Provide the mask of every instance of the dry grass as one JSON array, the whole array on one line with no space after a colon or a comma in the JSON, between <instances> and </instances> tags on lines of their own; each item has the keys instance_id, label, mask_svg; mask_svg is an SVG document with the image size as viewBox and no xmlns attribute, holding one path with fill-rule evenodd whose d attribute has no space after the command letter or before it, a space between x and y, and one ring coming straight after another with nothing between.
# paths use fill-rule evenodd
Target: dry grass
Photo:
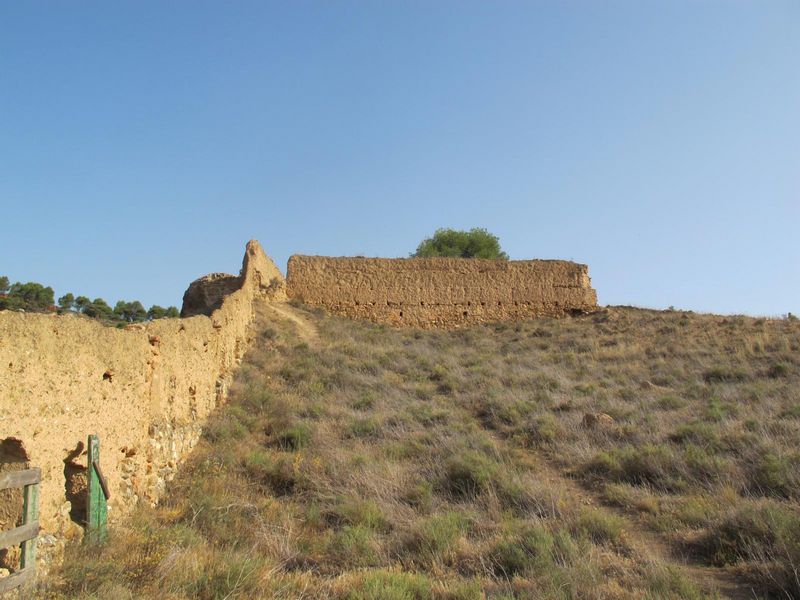
<instances>
[{"instance_id":1,"label":"dry grass","mask_svg":"<svg viewBox=\"0 0 800 600\"><path fill-rule=\"evenodd\" d=\"M797 322L612 308L591 316L438 332L400 331L308 313L319 329L318 345L298 344L290 324L262 319L260 333L240 371L229 403L212 418L199 445L158 509L142 509L101 548L72 548L51 598L335 598L340 599L701 598L710 592L680 557L735 574L763 596L800 597L800 455L800 326ZM583 414L603 412L615 418L610 426L584 428ZM649 535L662 541L665 551L645 557L640 551Z\"/></svg>"}]
</instances>

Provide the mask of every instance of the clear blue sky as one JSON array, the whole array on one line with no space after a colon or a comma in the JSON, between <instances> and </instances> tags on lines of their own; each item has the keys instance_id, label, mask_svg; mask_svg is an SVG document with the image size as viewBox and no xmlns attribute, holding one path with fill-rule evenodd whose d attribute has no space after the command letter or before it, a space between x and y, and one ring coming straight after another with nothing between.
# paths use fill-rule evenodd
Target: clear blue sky
<instances>
[{"instance_id":1,"label":"clear blue sky","mask_svg":"<svg viewBox=\"0 0 800 600\"><path fill-rule=\"evenodd\" d=\"M289 254L405 256L438 227L487 227L513 258L565 258L587 263L601 303L773 315L800 311L800 1L710 1L342 2L107 2L1 2L0 12L0 275L52 285L57 291L178 306L189 281L210 271L237 272L247 239L258 238L284 271Z\"/></svg>"}]
</instances>

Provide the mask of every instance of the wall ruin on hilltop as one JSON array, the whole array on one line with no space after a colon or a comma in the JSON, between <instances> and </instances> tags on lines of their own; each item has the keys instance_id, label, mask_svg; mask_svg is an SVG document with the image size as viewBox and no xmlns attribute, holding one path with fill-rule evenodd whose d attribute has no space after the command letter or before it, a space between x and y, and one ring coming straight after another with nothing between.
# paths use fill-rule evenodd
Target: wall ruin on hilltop
<instances>
[{"instance_id":1,"label":"wall ruin on hilltop","mask_svg":"<svg viewBox=\"0 0 800 600\"><path fill-rule=\"evenodd\" d=\"M248 244L237 288L223 297L207 294L221 305L208 316L159 320L121 330L78 315L29 314L6 311L0 312L0 443L10 439L31 465L42 469L40 522L45 532L67 537L80 531L72 520L80 517L85 490L85 446L88 434L100 435L102 464L111 492L109 517L120 517L139 501L156 502L183 459L198 441L202 424L211 411L225 400L228 383L248 344L248 332L256 301L285 299L282 274L254 240ZM13 528L14 512L0 510L0 529ZM24 468L24 462L16 466L7 461L1 468Z\"/></svg>"},{"instance_id":2,"label":"wall ruin on hilltop","mask_svg":"<svg viewBox=\"0 0 800 600\"><path fill-rule=\"evenodd\" d=\"M497 260L446 258L403 259L341 258L295 255L290 258L287 270L287 290L289 297L309 305L320 307L339 315L407 327L451 327L470 324L546 316L560 316L594 310L597 305L596 293L591 284L586 265L557 260L501 261Z\"/></svg>"},{"instance_id":3,"label":"wall ruin on hilltop","mask_svg":"<svg viewBox=\"0 0 800 600\"><path fill-rule=\"evenodd\" d=\"M247 348L255 301L283 301L289 297L340 315L407 327L443 327L590 311L597 305L586 266L566 261L501 261L470 259L379 259L294 256L289 260L287 281L255 240L249 242L240 275L213 274L192 282L184 299L182 319L164 319L120 329L77 315L29 314L0 310L0 472L38 465L42 470L40 521L44 531L65 539L79 532L85 498L86 439L89 434L100 435L101 461L111 491L110 518L124 516L138 501L156 502L184 459L197 442L207 415L224 401L233 372ZM0 493L0 529L11 529L20 513L19 493Z\"/></svg>"}]
</instances>

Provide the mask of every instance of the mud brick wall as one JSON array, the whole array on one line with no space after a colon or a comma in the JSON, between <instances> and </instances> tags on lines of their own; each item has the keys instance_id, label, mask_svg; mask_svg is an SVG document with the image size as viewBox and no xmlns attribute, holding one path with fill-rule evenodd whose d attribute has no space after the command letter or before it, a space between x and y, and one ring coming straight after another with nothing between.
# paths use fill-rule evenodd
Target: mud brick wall
<instances>
[{"instance_id":1,"label":"mud brick wall","mask_svg":"<svg viewBox=\"0 0 800 600\"><path fill-rule=\"evenodd\" d=\"M118 519L140 501L155 503L182 461L198 441L202 425L211 411L225 400L229 382L248 345L249 329L256 301L285 300L282 274L254 240L247 245L238 287L221 300L221 306L210 314L181 319L164 319L120 329L77 315L30 314L0 311L0 448L14 450L0 454L0 471L38 465L42 470L40 521L44 532L65 538L78 534L85 493L86 442L88 434L98 434L101 442L101 463L111 491L109 518ZM0 528L11 529L21 507L17 499L7 494L0 509Z\"/></svg>"},{"instance_id":2,"label":"mud brick wall","mask_svg":"<svg viewBox=\"0 0 800 600\"><path fill-rule=\"evenodd\" d=\"M495 260L443 258L408 259L341 258L294 255L289 260L287 272L287 292L290 298L312 306L321 307L334 314L404 327L445 328L469 324L513 320L543 316L560 316L594 310L597 304L596 291L592 288L586 265L556 260L501 261Z\"/></svg>"}]
</instances>

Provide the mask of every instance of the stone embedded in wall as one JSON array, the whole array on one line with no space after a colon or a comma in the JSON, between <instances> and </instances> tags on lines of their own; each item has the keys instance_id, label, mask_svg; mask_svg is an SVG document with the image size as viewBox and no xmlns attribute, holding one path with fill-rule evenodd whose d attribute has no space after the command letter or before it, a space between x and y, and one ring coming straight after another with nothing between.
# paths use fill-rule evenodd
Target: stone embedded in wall
<instances>
[{"instance_id":1,"label":"stone embedded in wall","mask_svg":"<svg viewBox=\"0 0 800 600\"><path fill-rule=\"evenodd\" d=\"M596 292L591 287L587 266L567 261L547 260L509 261L477 259L441 258L407 259L339 258L295 255L290 258L287 271L287 286L289 297L346 317L367 319L397 326L433 328L546 316L560 316L591 311L597 307Z\"/></svg>"},{"instance_id":2,"label":"stone embedded in wall","mask_svg":"<svg viewBox=\"0 0 800 600\"><path fill-rule=\"evenodd\" d=\"M183 297L183 302L180 316L184 318L199 315L209 316L222 305L224 298L240 288L242 283L241 277L224 273L212 273L197 279L190 284Z\"/></svg>"}]
</instances>

